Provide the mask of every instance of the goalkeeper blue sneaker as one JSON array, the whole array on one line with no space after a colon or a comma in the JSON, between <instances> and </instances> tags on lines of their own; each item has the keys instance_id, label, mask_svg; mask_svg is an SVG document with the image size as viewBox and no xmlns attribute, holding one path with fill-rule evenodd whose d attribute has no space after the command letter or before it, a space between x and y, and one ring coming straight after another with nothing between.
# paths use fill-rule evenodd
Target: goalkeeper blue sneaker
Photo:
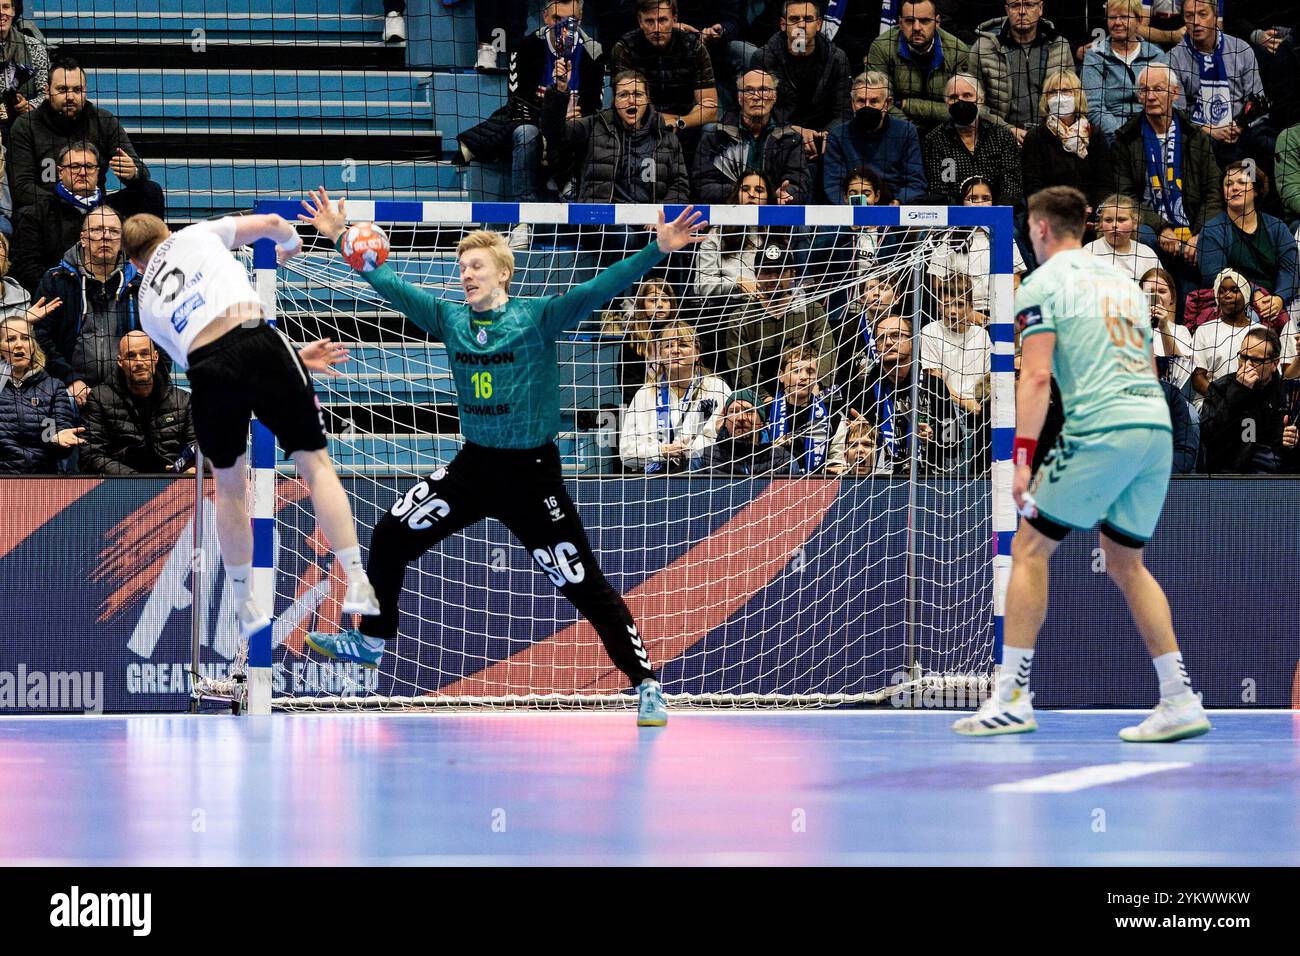
<instances>
[{"instance_id":1,"label":"goalkeeper blue sneaker","mask_svg":"<svg viewBox=\"0 0 1300 956\"><path fill-rule=\"evenodd\" d=\"M661 685L655 679L647 678L638 687L639 699L637 724L640 727L654 727L665 726L669 718L663 698Z\"/></svg>"},{"instance_id":2,"label":"goalkeeper blue sneaker","mask_svg":"<svg viewBox=\"0 0 1300 956\"><path fill-rule=\"evenodd\" d=\"M365 636L355 629L350 629L341 633L331 634L312 632L307 635L306 642L313 649L327 657L341 661L358 664L364 668L376 669L383 654L385 643L383 639Z\"/></svg>"}]
</instances>

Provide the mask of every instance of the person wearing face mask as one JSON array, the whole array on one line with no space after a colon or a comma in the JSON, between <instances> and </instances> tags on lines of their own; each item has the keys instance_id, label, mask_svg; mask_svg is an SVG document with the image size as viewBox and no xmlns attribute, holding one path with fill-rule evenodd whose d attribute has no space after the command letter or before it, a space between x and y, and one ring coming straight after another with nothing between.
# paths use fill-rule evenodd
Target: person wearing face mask
<instances>
[{"instance_id":1,"label":"person wearing face mask","mask_svg":"<svg viewBox=\"0 0 1300 956\"><path fill-rule=\"evenodd\" d=\"M949 120L928 134L921 144L930 192L946 198L949 204L958 204L960 183L977 174L987 179L993 187L995 205L1021 206L1025 200L1019 147L1009 128L983 119L980 115L980 107L983 102L983 90L979 80L970 74L958 73L949 80L945 94L948 102Z\"/></svg>"},{"instance_id":2,"label":"person wearing face mask","mask_svg":"<svg viewBox=\"0 0 1300 956\"><path fill-rule=\"evenodd\" d=\"M851 121L835 127L829 133L823 167L823 187L826 200L837 205L847 202L842 187L846 174L855 168L870 166L880 173L901 204L911 203L927 190L919 137L915 126L907 120L892 114L893 100L888 76L879 72L866 72L855 77L849 97L854 111Z\"/></svg>"},{"instance_id":3,"label":"person wearing face mask","mask_svg":"<svg viewBox=\"0 0 1300 956\"><path fill-rule=\"evenodd\" d=\"M1095 208L1111 191L1109 147L1104 137L1095 133L1087 116L1087 100L1079 78L1071 71L1052 74L1044 83L1040 105L1043 122L1029 131L1025 138L1021 157L1026 195L1031 195L1047 186L1070 185L1082 190Z\"/></svg>"},{"instance_id":4,"label":"person wearing face mask","mask_svg":"<svg viewBox=\"0 0 1300 956\"><path fill-rule=\"evenodd\" d=\"M1018 143L1023 143L1026 133L1041 121L1041 93L1047 80L1063 72L1074 73L1073 53L1069 41L1057 31L1051 20L1043 19L1044 0L1008 0L1005 6L1006 15L980 24L978 37L972 48L972 70L986 88L986 106L991 113L1005 121L1012 129Z\"/></svg>"}]
</instances>

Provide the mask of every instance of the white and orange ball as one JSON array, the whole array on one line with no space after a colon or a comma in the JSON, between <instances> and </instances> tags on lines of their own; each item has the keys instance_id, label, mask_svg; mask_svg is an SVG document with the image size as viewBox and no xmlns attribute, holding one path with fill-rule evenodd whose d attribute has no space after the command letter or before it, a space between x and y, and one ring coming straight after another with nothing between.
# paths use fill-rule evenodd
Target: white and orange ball
<instances>
[{"instance_id":1,"label":"white and orange ball","mask_svg":"<svg viewBox=\"0 0 1300 956\"><path fill-rule=\"evenodd\" d=\"M390 248L389 239L383 230L372 222L355 224L347 228L343 236L340 248L344 259L356 270L365 273L373 270L384 264L388 256Z\"/></svg>"}]
</instances>

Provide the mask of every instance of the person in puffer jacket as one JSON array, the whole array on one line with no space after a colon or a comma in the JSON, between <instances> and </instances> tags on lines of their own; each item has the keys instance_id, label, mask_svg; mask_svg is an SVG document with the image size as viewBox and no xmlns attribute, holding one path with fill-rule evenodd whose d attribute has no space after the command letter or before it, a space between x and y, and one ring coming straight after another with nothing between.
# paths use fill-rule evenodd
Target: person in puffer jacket
<instances>
[{"instance_id":1,"label":"person in puffer jacket","mask_svg":"<svg viewBox=\"0 0 1300 956\"><path fill-rule=\"evenodd\" d=\"M158 351L144 331L132 331L121 337L115 373L92 390L84 410L86 444L81 454L82 473L122 475L193 471L192 452L196 440L190 409L190 394L173 386L167 369L160 364Z\"/></svg>"},{"instance_id":2,"label":"person in puffer jacket","mask_svg":"<svg viewBox=\"0 0 1300 956\"><path fill-rule=\"evenodd\" d=\"M74 449L83 442L81 428L75 426L72 404L63 382L50 376L45 369L45 355L31 333L31 324L24 316L0 319L0 474L55 474Z\"/></svg>"},{"instance_id":3,"label":"person in puffer jacket","mask_svg":"<svg viewBox=\"0 0 1300 956\"><path fill-rule=\"evenodd\" d=\"M567 84L557 79L555 86L545 94L543 113L543 129L549 166L558 183L573 178L575 182L574 202L668 203L689 201L689 183L684 156L676 135L664 126L649 99L648 86L643 75L629 69L614 77L614 106L591 116L564 122L568 102Z\"/></svg>"},{"instance_id":4,"label":"person in puffer jacket","mask_svg":"<svg viewBox=\"0 0 1300 956\"><path fill-rule=\"evenodd\" d=\"M80 242L67 250L60 264L47 272L37 288L36 297L62 300L58 308L35 326L35 333L46 353L50 374L67 382L71 393L80 408L84 406L89 390L114 375L119 341L127 331L140 328L136 304L142 276L121 254L120 222L114 211L101 206L85 218Z\"/></svg>"},{"instance_id":5,"label":"person in puffer jacket","mask_svg":"<svg viewBox=\"0 0 1300 956\"><path fill-rule=\"evenodd\" d=\"M31 302L29 293L9 273L10 257L9 259L10 241L0 232L0 319L25 315Z\"/></svg>"}]
</instances>

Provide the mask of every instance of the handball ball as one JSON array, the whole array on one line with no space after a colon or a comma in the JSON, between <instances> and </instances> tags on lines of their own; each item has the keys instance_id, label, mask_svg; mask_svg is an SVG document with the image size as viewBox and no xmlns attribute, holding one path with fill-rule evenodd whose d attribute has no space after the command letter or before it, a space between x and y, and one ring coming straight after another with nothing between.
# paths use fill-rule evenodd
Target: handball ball
<instances>
[{"instance_id":1,"label":"handball ball","mask_svg":"<svg viewBox=\"0 0 1300 956\"><path fill-rule=\"evenodd\" d=\"M388 238L382 229L373 223L358 223L345 230L341 246L342 255L353 268L363 273L371 271L384 264L388 256L390 247Z\"/></svg>"}]
</instances>

